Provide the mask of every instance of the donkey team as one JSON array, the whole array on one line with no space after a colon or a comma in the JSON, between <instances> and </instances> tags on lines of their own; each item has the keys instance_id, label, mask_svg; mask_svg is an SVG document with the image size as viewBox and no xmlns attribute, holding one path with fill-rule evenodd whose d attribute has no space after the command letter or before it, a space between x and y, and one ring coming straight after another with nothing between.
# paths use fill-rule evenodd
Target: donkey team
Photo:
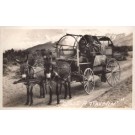
<instances>
[{"instance_id":1,"label":"donkey team","mask_svg":"<svg viewBox=\"0 0 135 135\"><path fill-rule=\"evenodd\" d=\"M14 84L20 83L24 83L26 86L27 92L27 96L25 105L32 105L33 103L33 88L36 84L39 85L40 89L40 97L46 98L45 97L46 94L49 89L49 100L48 104L49 106L52 102L52 91L53 87L52 86L54 81L56 84L56 88L57 104L61 103L60 102L60 97L62 86L64 86L65 90L64 95L64 99L68 98L67 97L67 94L69 94L69 98L72 98L71 93L71 88L70 84L71 80L71 70L70 63L69 63L62 61L58 61L53 57L52 52L48 50L49 51L43 50L45 51L40 54L42 54L43 62L43 67L37 66L36 65L37 62L36 61L32 54L29 53L25 59L26 60L21 61L17 59L15 59L17 63L21 64L20 65L20 69L21 79L18 79L20 80L14 82Z\"/></svg>"}]
</instances>

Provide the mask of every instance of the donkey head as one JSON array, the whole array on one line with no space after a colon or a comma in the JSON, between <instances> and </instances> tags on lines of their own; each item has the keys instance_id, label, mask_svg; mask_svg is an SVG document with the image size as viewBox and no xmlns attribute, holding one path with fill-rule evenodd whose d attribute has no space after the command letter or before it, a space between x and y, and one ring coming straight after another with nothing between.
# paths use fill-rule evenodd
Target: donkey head
<instances>
[{"instance_id":1,"label":"donkey head","mask_svg":"<svg viewBox=\"0 0 135 135\"><path fill-rule=\"evenodd\" d=\"M45 74L46 78L49 78L47 79L51 78L53 71L53 66L52 62L53 58L52 53L53 52L49 51L45 53L44 58L44 62Z\"/></svg>"},{"instance_id":2,"label":"donkey head","mask_svg":"<svg viewBox=\"0 0 135 135\"><path fill-rule=\"evenodd\" d=\"M35 61L35 59L31 57L28 58L28 53L26 57L24 61L23 59L22 61L18 59L15 59L18 64L19 62L20 66L20 71L22 79L32 78L31 77L33 76L34 72L33 68L31 67L34 65Z\"/></svg>"}]
</instances>

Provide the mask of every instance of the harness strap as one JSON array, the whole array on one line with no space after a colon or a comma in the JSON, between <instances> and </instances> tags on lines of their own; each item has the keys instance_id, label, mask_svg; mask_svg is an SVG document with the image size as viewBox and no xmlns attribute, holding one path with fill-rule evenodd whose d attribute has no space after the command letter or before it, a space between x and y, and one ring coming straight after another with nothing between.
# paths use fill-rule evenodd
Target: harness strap
<instances>
[{"instance_id":1,"label":"harness strap","mask_svg":"<svg viewBox=\"0 0 135 135\"><path fill-rule=\"evenodd\" d=\"M34 72L33 76L34 78L34 75L40 72L45 70L45 68L42 69L42 70L35 72L34 68L32 67L34 66L32 66L27 63L29 67L31 67ZM28 74L30 74L30 71L28 69Z\"/></svg>"},{"instance_id":2,"label":"harness strap","mask_svg":"<svg viewBox=\"0 0 135 135\"><path fill-rule=\"evenodd\" d=\"M63 81L67 81L67 80L70 75L66 76L68 77L64 79L55 71L54 70L55 75L52 79L53 81L56 77L57 76L58 77Z\"/></svg>"}]
</instances>

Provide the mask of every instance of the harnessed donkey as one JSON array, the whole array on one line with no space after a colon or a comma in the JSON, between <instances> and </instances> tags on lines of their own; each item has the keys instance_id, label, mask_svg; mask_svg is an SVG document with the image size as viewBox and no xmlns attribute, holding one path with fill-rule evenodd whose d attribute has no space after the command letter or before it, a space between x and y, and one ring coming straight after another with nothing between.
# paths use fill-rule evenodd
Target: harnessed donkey
<instances>
[{"instance_id":1,"label":"harnessed donkey","mask_svg":"<svg viewBox=\"0 0 135 135\"><path fill-rule=\"evenodd\" d=\"M32 58L28 58L28 54L26 60L22 61L21 61L17 59L16 58L16 62L20 64L20 68L21 78L20 80L14 82L14 84L20 83L24 83L26 85L27 91L27 97L25 105L29 105L27 104L32 105L33 103L33 86L37 84L40 86L40 97L43 97L41 96L45 97L45 93L44 80L45 79L44 72L44 68L39 67L35 67L34 69L35 63L35 59L31 57Z\"/></svg>"},{"instance_id":2,"label":"harnessed donkey","mask_svg":"<svg viewBox=\"0 0 135 135\"><path fill-rule=\"evenodd\" d=\"M52 57L52 52L49 52L44 55L44 61L45 75L46 85L49 81L49 96L50 94L49 103L48 102L49 106L52 102L52 81L56 82L56 90L57 100L57 104L61 103L60 102L60 98L59 97L62 86L64 83L65 91L64 97L66 100L67 96L67 93L69 93L69 98L72 98L71 95L70 77L71 68L69 63L62 61L57 61L57 59L55 63L52 62L53 55ZM60 85L60 89L59 87Z\"/></svg>"}]
</instances>

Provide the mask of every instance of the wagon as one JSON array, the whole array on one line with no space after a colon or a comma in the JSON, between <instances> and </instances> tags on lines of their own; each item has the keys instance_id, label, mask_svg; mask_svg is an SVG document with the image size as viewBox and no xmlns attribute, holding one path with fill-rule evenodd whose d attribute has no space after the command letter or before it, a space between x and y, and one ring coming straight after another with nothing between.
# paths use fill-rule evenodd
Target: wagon
<instances>
[{"instance_id":1,"label":"wagon","mask_svg":"<svg viewBox=\"0 0 135 135\"><path fill-rule=\"evenodd\" d=\"M86 35L85 35L66 34L60 38L56 44L55 48L56 48L57 61L64 61L70 63L71 69L71 74L70 72L71 77L71 81L81 82L83 86L85 91L89 94L94 90L95 86L95 77L97 76L101 78L101 82L106 82L112 87L116 85L120 80L120 66L118 62L114 57L113 59L113 54L112 47L110 46L103 46L100 41L98 36Z\"/></svg>"}]
</instances>

